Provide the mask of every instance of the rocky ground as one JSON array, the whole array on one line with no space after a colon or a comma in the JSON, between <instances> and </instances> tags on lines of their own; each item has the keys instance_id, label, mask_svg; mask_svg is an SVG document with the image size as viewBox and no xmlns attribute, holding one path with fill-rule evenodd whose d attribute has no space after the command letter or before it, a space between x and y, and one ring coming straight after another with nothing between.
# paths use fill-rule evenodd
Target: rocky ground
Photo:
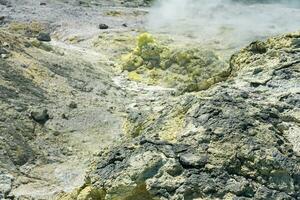
<instances>
[{"instance_id":1,"label":"rocky ground","mask_svg":"<svg viewBox=\"0 0 300 200\"><path fill-rule=\"evenodd\" d=\"M85 188L81 188L84 195L87 189L96 196L92 199L138 199L142 196L146 199L300 199L299 138L299 71L300 67L299 52L299 46L300 32L262 42L253 43L245 49L233 56L230 63L233 71L233 77L204 92L180 96L176 102L170 102L154 120L139 130L140 134L131 141L115 146L108 151L104 151L97 155L91 171L87 177ZM167 132L172 135L166 138L165 130L171 122L173 128ZM138 119L133 123L140 123Z\"/></svg>"},{"instance_id":2,"label":"rocky ground","mask_svg":"<svg viewBox=\"0 0 300 200\"><path fill-rule=\"evenodd\" d=\"M39 1L25 0L0 0L0 195L0 199L112 199L116 200L187 199L300 199L300 89L300 32L289 34L253 43L231 56L235 48L214 49L210 46L204 46L188 37L174 36L164 33L155 34L142 43L136 42L136 37L145 31L145 21L150 1L71 1L49 0ZM135 58L129 62L122 59L125 54ZM137 67L128 71L128 62Z\"/></svg>"}]
</instances>

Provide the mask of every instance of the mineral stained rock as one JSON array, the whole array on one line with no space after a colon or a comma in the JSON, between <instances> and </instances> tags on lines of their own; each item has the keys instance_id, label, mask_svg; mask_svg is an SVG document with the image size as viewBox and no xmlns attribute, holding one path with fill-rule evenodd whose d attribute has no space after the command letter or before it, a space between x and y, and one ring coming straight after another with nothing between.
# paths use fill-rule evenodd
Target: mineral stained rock
<instances>
[{"instance_id":1,"label":"mineral stained rock","mask_svg":"<svg viewBox=\"0 0 300 200\"><path fill-rule=\"evenodd\" d=\"M175 103L185 108L183 120L184 124L183 129L173 137L177 139L169 141L162 139L157 133L167 117L166 113L175 112L166 110L175 105L171 102L156 120L149 124L144 129L152 130L133 139L129 139L107 151L103 151L97 157L87 178L87 190L94 190L105 191L95 199L119 200L134 199L186 200L195 199L300 199L300 133L299 129L300 115L299 99L300 89L300 53L298 43L300 36L299 32L278 37L272 38L266 41L253 43L232 57L230 64L236 73L228 80L205 91L194 94L185 94Z\"/></svg>"},{"instance_id":2,"label":"mineral stained rock","mask_svg":"<svg viewBox=\"0 0 300 200\"><path fill-rule=\"evenodd\" d=\"M136 48L130 53L123 57L123 70L127 70L129 79L140 82L156 85L163 85L175 88L183 92L188 92L204 90L216 83L224 80L231 74L231 67L221 59L212 51L199 48L196 47L187 49L181 48L170 48L160 44L153 36L148 33L144 33L138 36Z\"/></svg>"}]
</instances>

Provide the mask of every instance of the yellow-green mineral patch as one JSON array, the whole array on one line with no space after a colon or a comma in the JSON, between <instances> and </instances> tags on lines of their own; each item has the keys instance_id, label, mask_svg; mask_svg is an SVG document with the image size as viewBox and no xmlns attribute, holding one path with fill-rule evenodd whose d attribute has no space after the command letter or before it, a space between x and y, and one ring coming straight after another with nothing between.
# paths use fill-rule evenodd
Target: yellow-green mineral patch
<instances>
[{"instance_id":1,"label":"yellow-green mineral patch","mask_svg":"<svg viewBox=\"0 0 300 200\"><path fill-rule=\"evenodd\" d=\"M26 23L18 22L14 22L10 23L8 28L11 32L24 35L30 36L34 36L43 31L46 29L44 25L38 22L32 21L34 22Z\"/></svg>"},{"instance_id":2,"label":"yellow-green mineral patch","mask_svg":"<svg viewBox=\"0 0 300 200\"><path fill-rule=\"evenodd\" d=\"M94 200L104 200L105 196L105 191L101 189L97 189L93 187L88 185L84 185L84 186L78 189L76 189L72 192L68 194L62 194L57 196L56 200Z\"/></svg>"},{"instance_id":3,"label":"yellow-green mineral patch","mask_svg":"<svg viewBox=\"0 0 300 200\"><path fill-rule=\"evenodd\" d=\"M204 90L208 88L212 85L225 79L230 75L231 71L230 66L219 58L214 52L202 49L198 47L185 48L173 47L172 48L162 45L149 33L140 34L137 39L136 46L130 53L122 57L122 70L128 71L128 78L132 80L152 84L157 84L169 87L173 87L178 89L181 91L185 91L189 92L194 91Z\"/></svg>"},{"instance_id":4,"label":"yellow-green mineral patch","mask_svg":"<svg viewBox=\"0 0 300 200\"><path fill-rule=\"evenodd\" d=\"M109 16L117 17L122 15L122 12L121 11L114 10L106 12L106 15Z\"/></svg>"}]
</instances>

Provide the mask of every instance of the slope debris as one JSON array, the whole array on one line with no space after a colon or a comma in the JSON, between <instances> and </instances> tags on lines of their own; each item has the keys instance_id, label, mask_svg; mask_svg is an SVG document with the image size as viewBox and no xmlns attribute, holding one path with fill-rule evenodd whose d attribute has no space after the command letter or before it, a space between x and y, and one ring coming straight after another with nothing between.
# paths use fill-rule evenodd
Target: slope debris
<instances>
[{"instance_id":1,"label":"slope debris","mask_svg":"<svg viewBox=\"0 0 300 200\"><path fill-rule=\"evenodd\" d=\"M31 198L38 199L49 199L58 192L69 191L83 184L84 174L88 166L88 161L98 145L95 141L105 138L109 141L118 136L122 122L121 117L112 111L119 98L114 95L122 95L122 91L117 93L117 87L108 81L110 75L109 70L103 71L104 66L98 68L89 57L84 57L80 52L59 47L52 44L39 41L36 37L39 32L26 37L27 31L31 25L25 24L16 31L12 31L10 27L0 29L0 47L1 51L0 68L0 107L1 111L0 122L0 198L21 199ZM105 146L109 143L104 140L100 146ZM88 124L85 120L89 120Z\"/></svg>"},{"instance_id":2,"label":"slope debris","mask_svg":"<svg viewBox=\"0 0 300 200\"><path fill-rule=\"evenodd\" d=\"M239 69L231 79L203 92L183 95L160 112L159 117L151 123L144 127L147 131L131 140L126 141L98 154L86 179L89 186L97 190L106 191L95 199L142 199L141 193L145 199L236 199L300 199L300 183L299 114L300 74L299 47L297 42L300 38L300 32L264 40L253 43L233 56L230 63L233 68ZM177 103L184 108L183 120L184 124L182 130L176 135L176 139L170 141L163 139L157 134L162 127L167 124L164 120L169 120L168 115Z\"/></svg>"}]
</instances>

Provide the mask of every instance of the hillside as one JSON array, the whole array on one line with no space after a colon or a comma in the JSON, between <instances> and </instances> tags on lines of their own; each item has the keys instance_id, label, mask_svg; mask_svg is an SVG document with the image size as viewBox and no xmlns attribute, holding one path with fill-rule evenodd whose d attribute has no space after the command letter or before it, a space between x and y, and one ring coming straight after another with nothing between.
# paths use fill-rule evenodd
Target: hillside
<instances>
[{"instance_id":1,"label":"hillside","mask_svg":"<svg viewBox=\"0 0 300 200\"><path fill-rule=\"evenodd\" d=\"M300 9L298 1L209 1L179 0L161 1L135 0L70 0L0 0L0 199L34 200L39 199L74 200L142 200L242 199L300 199Z\"/></svg>"}]
</instances>

